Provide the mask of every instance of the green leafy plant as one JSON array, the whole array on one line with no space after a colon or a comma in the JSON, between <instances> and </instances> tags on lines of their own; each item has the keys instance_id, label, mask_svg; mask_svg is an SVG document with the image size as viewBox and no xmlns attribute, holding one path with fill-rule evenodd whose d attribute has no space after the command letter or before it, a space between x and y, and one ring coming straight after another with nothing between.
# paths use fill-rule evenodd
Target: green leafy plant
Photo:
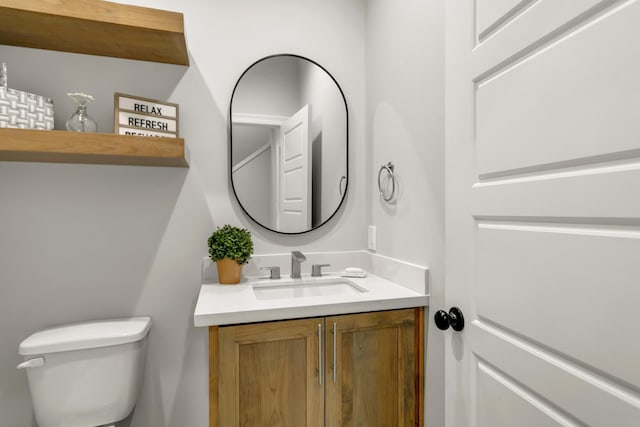
<instances>
[{"instance_id":1,"label":"green leafy plant","mask_svg":"<svg viewBox=\"0 0 640 427\"><path fill-rule=\"evenodd\" d=\"M228 258L235 260L240 264L246 264L253 253L253 245L250 232L246 229L240 228L227 224L217 229L208 239L209 253L212 260L216 261Z\"/></svg>"}]
</instances>

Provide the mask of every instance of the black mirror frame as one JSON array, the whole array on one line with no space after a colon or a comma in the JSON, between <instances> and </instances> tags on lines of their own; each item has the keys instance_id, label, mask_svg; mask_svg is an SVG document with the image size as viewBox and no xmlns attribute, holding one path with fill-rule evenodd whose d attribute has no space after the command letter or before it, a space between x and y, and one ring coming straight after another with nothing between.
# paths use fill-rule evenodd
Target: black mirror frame
<instances>
[{"instance_id":1,"label":"black mirror frame","mask_svg":"<svg viewBox=\"0 0 640 427\"><path fill-rule=\"evenodd\" d=\"M240 76L234 86L230 100L228 112L228 128L229 150L228 154L229 178L234 195L238 204L246 216L256 224L265 229L279 234L288 235L299 235L313 231L328 223L340 210L344 203L348 192L349 184L349 115L347 102L343 90L334 77L328 70L314 60L300 55L282 53L280 54L275 54L264 57L252 63ZM345 109L345 118L346 128L345 132L346 166L346 181L344 190L340 202L333 213L327 219L316 226L304 231L296 232L286 232L272 229L259 222L250 215L240 201L233 180L232 171L233 167L232 160L232 146L233 142L232 121L232 116L233 98L240 82L247 72L260 62L270 59L284 56L298 58L313 63L325 72L333 81L338 89L343 101Z\"/></svg>"}]
</instances>

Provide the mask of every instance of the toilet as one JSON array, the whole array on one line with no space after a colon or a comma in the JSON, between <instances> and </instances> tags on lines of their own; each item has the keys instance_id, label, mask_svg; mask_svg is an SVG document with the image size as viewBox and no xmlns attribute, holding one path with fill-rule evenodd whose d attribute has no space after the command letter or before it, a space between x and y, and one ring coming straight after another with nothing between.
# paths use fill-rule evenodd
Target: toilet
<instances>
[{"instance_id":1,"label":"toilet","mask_svg":"<svg viewBox=\"0 0 640 427\"><path fill-rule=\"evenodd\" d=\"M91 427L111 425L126 418L132 411L138 396L143 377L147 338L151 323L151 317L132 317L126 318L86 322L59 326L37 332L28 337L20 344L19 353L25 359L17 368L26 370L36 421L40 427Z\"/></svg>"}]
</instances>

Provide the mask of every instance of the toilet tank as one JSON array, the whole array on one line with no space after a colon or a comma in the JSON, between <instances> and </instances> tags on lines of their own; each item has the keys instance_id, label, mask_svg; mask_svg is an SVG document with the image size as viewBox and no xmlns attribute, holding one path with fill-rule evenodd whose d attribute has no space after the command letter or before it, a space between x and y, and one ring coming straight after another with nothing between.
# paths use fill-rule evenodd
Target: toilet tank
<instances>
[{"instance_id":1,"label":"toilet tank","mask_svg":"<svg viewBox=\"0 0 640 427\"><path fill-rule=\"evenodd\" d=\"M150 317L133 317L129 318L78 323L56 327L34 333L21 343L19 353L26 360L17 367L26 368L35 416L39 427L80 427L97 426L117 422L127 417L134 407L142 382L146 350L146 340L151 324Z\"/></svg>"}]
</instances>

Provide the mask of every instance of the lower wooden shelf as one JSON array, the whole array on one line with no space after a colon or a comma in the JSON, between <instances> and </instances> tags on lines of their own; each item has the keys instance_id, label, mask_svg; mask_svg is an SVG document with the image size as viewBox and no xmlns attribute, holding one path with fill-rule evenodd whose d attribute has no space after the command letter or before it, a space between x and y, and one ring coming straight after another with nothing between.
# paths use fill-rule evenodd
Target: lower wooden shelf
<instances>
[{"instance_id":1,"label":"lower wooden shelf","mask_svg":"<svg viewBox=\"0 0 640 427\"><path fill-rule=\"evenodd\" d=\"M0 161L43 162L154 166L189 167L183 138L166 138L117 135L113 134L85 133L52 130L0 129Z\"/></svg>"}]
</instances>

